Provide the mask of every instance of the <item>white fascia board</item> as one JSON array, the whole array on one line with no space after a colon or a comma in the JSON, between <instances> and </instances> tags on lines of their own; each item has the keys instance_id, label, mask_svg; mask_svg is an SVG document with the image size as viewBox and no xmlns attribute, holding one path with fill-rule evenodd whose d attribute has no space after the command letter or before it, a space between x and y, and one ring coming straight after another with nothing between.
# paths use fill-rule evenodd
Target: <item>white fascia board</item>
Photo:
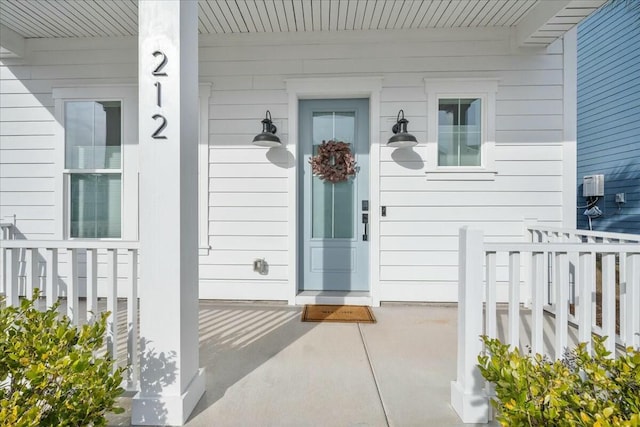
<instances>
[{"instance_id":1,"label":"white fascia board","mask_svg":"<svg viewBox=\"0 0 640 427\"><path fill-rule=\"evenodd\" d=\"M531 10L517 26L516 39L516 46L523 46L528 38L571 3L571 0L557 0L553 1L548 1L538 2L532 11Z\"/></svg>"},{"instance_id":2,"label":"white fascia board","mask_svg":"<svg viewBox=\"0 0 640 427\"><path fill-rule=\"evenodd\" d=\"M24 57L25 51L25 38L13 30L3 25L0 25L0 58L6 58L17 57L21 58Z\"/></svg>"}]
</instances>

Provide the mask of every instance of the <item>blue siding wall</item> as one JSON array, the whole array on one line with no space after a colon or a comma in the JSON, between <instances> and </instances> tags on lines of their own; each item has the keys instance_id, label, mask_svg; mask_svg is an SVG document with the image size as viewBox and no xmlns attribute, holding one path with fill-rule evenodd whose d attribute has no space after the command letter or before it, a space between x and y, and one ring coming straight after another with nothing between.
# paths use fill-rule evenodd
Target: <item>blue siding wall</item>
<instances>
[{"instance_id":1,"label":"blue siding wall","mask_svg":"<svg viewBox=\"0 0 640 427\"><path fill-rule=\"evenodd\" d=\"M578 107L577 130L578 152L578 204L586 204L586 199L582 197L582 176L593 174L605 174L605 195L597 204L605 215L593 220L593 229L600 231L622 232L640 234L640 0L612 0L580 24L578 30ZM585 209L578 209L578 228L588 228L587 218L582 214ZM619 208L615 201L615 193L625 193L626 203Z\"/></svg>"}]
</instances>

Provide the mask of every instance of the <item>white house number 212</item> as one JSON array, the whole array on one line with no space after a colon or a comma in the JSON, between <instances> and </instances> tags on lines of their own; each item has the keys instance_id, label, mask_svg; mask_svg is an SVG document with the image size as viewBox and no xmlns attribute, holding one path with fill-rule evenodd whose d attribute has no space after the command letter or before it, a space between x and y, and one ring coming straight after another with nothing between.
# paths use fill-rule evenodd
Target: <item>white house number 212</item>
<instances>
[{"instance_id":1,"label":"white house number 212","mask_svg":"<svg viewBox=\"0 0 640 427\"><path fill-rule=\"evenodd\" d=\"M160 61L152 72L152 76L158 78L167 76L167 73L163 70L168 61L166 55L160 51L153 52L153 56L160 59ZM151 136L154 139L168 139L162 133L167 126L167 119L161 114L153 114L152 119L160 122L158 126ZM154 85L156 88L156 104L158 108L162 107L162 86L160 81L156 81Z\"/></svg>"}]
</instances>

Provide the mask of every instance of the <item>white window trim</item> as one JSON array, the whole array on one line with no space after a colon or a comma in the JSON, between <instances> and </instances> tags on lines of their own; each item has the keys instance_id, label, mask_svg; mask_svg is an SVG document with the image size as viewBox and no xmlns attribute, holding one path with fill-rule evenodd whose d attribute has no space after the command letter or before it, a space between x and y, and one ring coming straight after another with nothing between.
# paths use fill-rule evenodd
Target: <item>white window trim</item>
<instances>
[{"instance_id":1,"label":"white window trim","mask_svg":"<svg viewBox=\"0 0 640 427\"><path fill-rule=\"evenodd\" d=\"M494 180L497 173L495 162L496 108L496 97L499 79L483 78L470 78L442 79L424 78L425 92L427 96L427 135L425 168L428 180ZM442 98L478 98L482 100L482 137L481 166L438 166L438 100Z\"/></svg>"},{"instance_id":2,"label":"white window trim","mask_svg":"<svg viewBox=\"0 0 640 427\"><path fill-rule=\"evenodd\" d=\"M80 101L113 100L122 102L122 143L121 166L122 194L121 218L122 222L121 237L116 239L111 238L91 239L72 239L76 240L138 240L138 189L139 185L138 172L138 97L137 84L122 85L97 85L77 87L65 87L53 88L52 92L55 108L55 115L57 122L55 157L55 169L56 173L55 184L56 203L55 212L55 239L60 240L70 239L69 232L69 186L68 171L65 167L65 150L64 103L68 101Z\"/></svg>"},{"instance_id":3,"label":"white window trim","mask_svg":"<svg viewBox=\"0 0 640 427\"><path fill-rule=\"evenodd\" d=\"M213 88L211 83L201 83L199 86L199 134L198 157L198 181L199 229L198 233L199 245L199 256L207 256L210 250L209 239L209 103Z\"/></svg>"}]
</instances>

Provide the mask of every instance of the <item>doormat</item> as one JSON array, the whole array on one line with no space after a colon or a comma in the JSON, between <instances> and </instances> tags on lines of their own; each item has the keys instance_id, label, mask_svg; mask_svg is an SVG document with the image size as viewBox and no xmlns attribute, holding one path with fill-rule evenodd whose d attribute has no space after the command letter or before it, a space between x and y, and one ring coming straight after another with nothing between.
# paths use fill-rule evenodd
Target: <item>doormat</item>
<instances>
[{"instance_id":1,"label":"doormat","mask_svg":"<svg viewBox=\"0 0 640 427\"><path fill-rule=\"evenodd\" d=\"M376 320L370 307L366 306L342 305L305 305L302 314L302 322L332 322L355 323L376 323Z\"/></svg>"}]
</instances>

